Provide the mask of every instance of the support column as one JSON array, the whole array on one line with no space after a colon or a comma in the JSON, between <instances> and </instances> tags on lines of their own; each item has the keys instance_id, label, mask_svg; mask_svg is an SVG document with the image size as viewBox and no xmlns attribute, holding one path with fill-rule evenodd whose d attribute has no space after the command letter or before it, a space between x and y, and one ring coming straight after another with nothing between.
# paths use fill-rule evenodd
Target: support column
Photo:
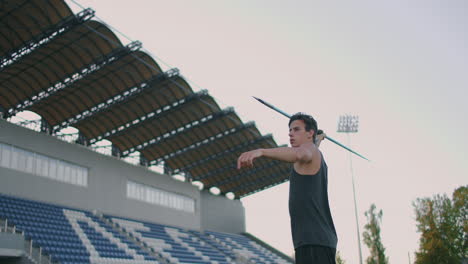
<instances>
[{"instance_id":1,"label":"support column","mask_svg":"<svg viewBox=\"0 0 468 264\"><path fill-rule=\"evenodd\" d=\"M78 137L76 141L75 142L75 143L80 144L86 146L90 145L89 144L89 142L87 138L80 132L78 133Z\"/></svg>"},{"instance_id":2,"label":"support column","mask_svg":"<svg viewBox=\"0 0 468 264\"><path fill-rule=\"evenodd\" d=\"M120 149L118 149L113 143L111 146L111 152L112 156L114 156L120 158L122 153L121 153Z\"/></svg>"},{"instance_id":3,"label":"support column","mask_svg":"<svg viewBox=\"0 0 468 264\"><path fill-rule=\"evenodd\" d=\"M148 167L150 164L148 159L146 158L140 153L140 165L146 167Z\"/></svg>"},{"instance_id":4,"label":"support column","mask_svg":"<svg viewBox=\"0 0 468 264\"><path fill-rule=\"evenodd\" d=\"M41 118L40 131L45 133L47 134L51 134L52 130L52 129L49 123L43 118Z\"/></svg>"}]
</instances>

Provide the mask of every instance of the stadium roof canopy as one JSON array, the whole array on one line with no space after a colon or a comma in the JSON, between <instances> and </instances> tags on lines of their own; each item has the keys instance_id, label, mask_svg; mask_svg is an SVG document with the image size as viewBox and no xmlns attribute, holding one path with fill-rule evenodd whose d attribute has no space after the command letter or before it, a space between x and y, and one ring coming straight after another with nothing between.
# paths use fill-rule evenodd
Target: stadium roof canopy
<instances>
[{"instance_id":1,"label":"stadium roof canopy","mask_svg":"<svg viewBox=\"0 0 468 264\"><path fill-rule=\"evenodd\" d=\"M137 151L141 154L141 165L154 165L163 164L167 172L185 175L187 181L201 181L206 189L217 186L223 195L232 191L237 199L287 181L289 166L276 161L259 160L255 169L236 171L236 160L240 153L255 148L268 148L278 146L270 135L263 136L253 123L243 123L232 108L221 109L207 91L194 92L191 87L175 69L163 71L150 55L140 50L141 44L135 41L125 46L106 25L92 19L95 11L86 9L75 15L63 0L5 0L0 5L0 111L5 119L25 110L33 111L41 116L44 124L43 131L54 134L66 127L76 127L80 135L77 143L88 145L106 138L113 144L113 156L125 157Z\"/></svg>"}]
</instances>

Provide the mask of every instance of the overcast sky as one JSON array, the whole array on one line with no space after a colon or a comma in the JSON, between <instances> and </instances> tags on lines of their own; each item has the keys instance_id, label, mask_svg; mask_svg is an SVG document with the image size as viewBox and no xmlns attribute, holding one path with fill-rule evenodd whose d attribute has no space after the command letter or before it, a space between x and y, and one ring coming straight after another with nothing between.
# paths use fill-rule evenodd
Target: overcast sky
<instances>
[{"instance_id":1,"label":"overcast sky","mask_svg":"<svg viewBox=\"0 0 468 264\"><path fill-rule=\"evenodd\" d=\"M455 188L468 183L467 141L468 129L466 119L468 112L466 87L468 83L467 14L467 1L369 1L334 1L214 0L184 1L134 0L130 1L102 0L79 0L80 4L95 10L97 17L121 32L131 40L139 40L165 70L176 66L196 91L206 88L222 107L233 106L244 122L255 121L263 134L272 133L278 144L288 144L287 119L256 102L251 96L260 97L289 113L303 111L315 116L321 128L331 137L346 144L369 158L372 162L353 157L360 228L362 233L366 220L364 213L372 203L383 210L382 239L391 263L408 263L408 252L412 261L419 244L412 202L417 198L442 193L450 195ZM338 248L347 263L358 263L358 256L349 154L330 142L324 142L321 148L329 167L329 189L330 203L339 238ZM242 199L246 211L247 231L289 255L293 253L287 205L289 187L286 183ZM350 136L350 143L345 135L336 132L338 117L343 114L354 114L360 117L359 132ZM364 259L368 256L368 249L362 243ZM118 35L124 43L130 42L122 35ZM80 10L69 1L75 11Z\"/></svg>"}]
</instances>

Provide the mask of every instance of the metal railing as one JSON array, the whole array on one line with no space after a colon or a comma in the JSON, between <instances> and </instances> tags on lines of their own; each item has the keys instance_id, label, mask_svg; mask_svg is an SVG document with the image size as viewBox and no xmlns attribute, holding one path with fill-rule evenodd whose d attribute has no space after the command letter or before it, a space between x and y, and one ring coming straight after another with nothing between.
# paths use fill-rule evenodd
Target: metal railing
<instances>
[{"instance_id":1,"label":"metal railing","mask_svg":"<svg viewBox=\"0 0 468 264\"><path fill-rule=\"evenodd\" d=\"M28 259L32 262L36 264L53 264L57 263L52 261L51 257L43 252L42 247L35 245L33 239L29 239L25 236L24 231L18 230L15 225L8 225L8 219L4 219L0 218L0 233L4 233L21 234L24 238L24 251Z\"/></svg>"}]
</instances>

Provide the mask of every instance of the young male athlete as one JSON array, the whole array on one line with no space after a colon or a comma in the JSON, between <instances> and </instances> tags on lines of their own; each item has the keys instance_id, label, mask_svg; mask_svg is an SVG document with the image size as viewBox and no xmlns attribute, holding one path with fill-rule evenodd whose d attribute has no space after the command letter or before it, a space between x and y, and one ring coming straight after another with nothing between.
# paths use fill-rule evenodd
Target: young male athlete
<instances>
[{"instance_id":1,"label":"young male athlete","mask_svg":"<svg viewBox=\"0 0 468 264\"><path fill-rule=\"evenodd\" d=\"M291 147L283 147L267 149L258 149L243 153L239 157L237 163L238 170L245 167L253 167L255 158L264 157L293 163L290 178L289 207L292 235L295 251L296 264L322 264L335 263L337 237L329 206L327 189L328 183L328 169L322 154L318 148L321 141L325 138L324 134L317 135L317 123L312 116L301 113L297 113L289 119L289 135Z\"/></svg>"}]
</instances>

